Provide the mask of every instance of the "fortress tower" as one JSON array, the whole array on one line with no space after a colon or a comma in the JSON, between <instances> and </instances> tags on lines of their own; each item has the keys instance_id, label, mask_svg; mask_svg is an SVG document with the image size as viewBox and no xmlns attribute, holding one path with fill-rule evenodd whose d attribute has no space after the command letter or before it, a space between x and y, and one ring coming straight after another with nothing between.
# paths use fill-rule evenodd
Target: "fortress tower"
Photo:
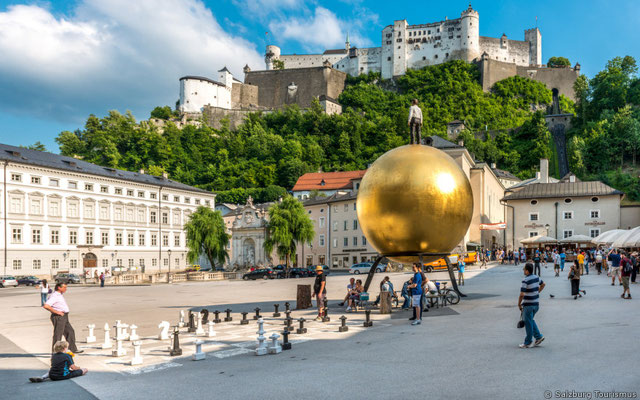
<instances>
[{"instance_id":1,"label":"fortress tower","mask_svg":"<svg viewBox=\"0 0 640 400\"><path fill-rule=\"evenodd\" d=\"M479 58L481 54L480 50L479 29L479 13L470 6L460 14L462 22L461 27L461 32L462 38L461 49L464 55L466 52L466 61L469 62Z\"/></svg>"},{"instance_id":2,"label":"fortress tower","mask_svg":"<svg viewBox=\"0 0 640 400\"><path fill-rule=\"evenodd\" d=\"M280 60L281 50L278 46L272 45L267 45L266 48L265 57L266 69L269 70L275 69L273 67L273 61L276 60Z\"/></svg>"},{"instance_id":3,"label":"fortress tower","mask_svg":"<svg viewBox=\"0 0 640 400\"><path fill-rule=\"evenodd\" d=\"M529 61L529 65L534 66L538 66L542 65L541 37L541 33L537 27L531 29L525 30L525 41L529 43L529 53L530 57Z\"/></svg>"}]
</instances>

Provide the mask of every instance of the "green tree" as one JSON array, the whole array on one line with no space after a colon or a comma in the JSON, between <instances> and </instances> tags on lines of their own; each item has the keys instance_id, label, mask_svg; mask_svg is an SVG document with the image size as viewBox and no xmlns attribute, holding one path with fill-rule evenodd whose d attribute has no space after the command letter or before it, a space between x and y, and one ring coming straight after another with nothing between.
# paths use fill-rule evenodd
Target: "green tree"
<instances>
[{"instance_id":1,"label":"green tree","mask_svg":"<svg viewBox=\"0 0 640 400\"><path fill-rule=\"evenodd\" d=\"M275 59L272 61L273 65L273 69L278 70L284 70L285 68L285 64L283 60Z\"/></svg>"},{"instance_id":2,"label":"green tree","mask_svg":"<svg viewBox=\"0 0 640 400\"><path fill-rule=\"evenodd\" d=\"M39 141L36 141L34 144L25 146L19 146L28 149L46 152L47 150L45 145Z\"/></svg>"},{"instance_id":3,"label":"green tree","mask_svg":"<svg viewBox=\"0 0 640 400\"><path fill-rule=\"evenodd\" d=\"M571 65L570 60L564 57L552 57L547 61L547 66L550 68L559 68L570 67Z\"/></svg>"},{"instance_id":4,"label":"green tree","mask_svg":"<svg viewBox=\"0 0 640 400\"><path fill-rule=\"evenodd\" d=\"M172 109L168 106L161 107L159 106L153 109L150 114L151 118L155 118L165 120L169 120L173 115Z\"/></svg>"},{"instance_id":5,"label":"green tree","mask_svg":"<svg viewBox=\"0 0 640 400\"><path fill-rule=\"evenodd\" d=\"M271 254L275 248L279 257L285 260L286 269L288 274L290 260L296 257L297 247L298 243L311 243L315 235L314 227L312 222L304 208L301 202L289 195L287 195L282 201L272 205L269 209L269 221L267 227L267 237L264 243L264 248L267 254Z\"/></svg>"},{"instance_id":6,"label":"green tree","mask_svg":"<svg viewBox=\"0 0 640 400\"><path fill-rule=\"evenodd\" d=\"M220 211L215 211L201 205L191 216L184 228L186 235L188 251L187 258L190 263L195 263L201 254L205 255L214 269L217 263L222 264L229 258L226 249L229 243L230 235L226 233L226 227Z\"/></svg>"}]
</instances>

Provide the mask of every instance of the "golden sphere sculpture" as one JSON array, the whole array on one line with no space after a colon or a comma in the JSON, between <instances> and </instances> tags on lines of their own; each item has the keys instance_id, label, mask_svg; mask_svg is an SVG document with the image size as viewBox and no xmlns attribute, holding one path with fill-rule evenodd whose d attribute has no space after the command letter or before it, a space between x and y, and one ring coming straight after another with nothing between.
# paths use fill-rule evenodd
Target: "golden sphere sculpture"
<instances>
[{"instance_id":1,"label":"golden sphere sculpture","mask_svg":"<svg viewBox=\"0 0 640 400\"><path fill-rule=\"evenodd\" d=\"M403 252L429 253L448 253L456 247L467 232L472 217L473 207L473 197L470 183L464 172L448 154L431 146L417 145L406 145L391 150L381 156L373 163L364 176L359 188L357 198L357 213L360 224L366 238L377 251L384 255ZM402 263L419 262L419 256L392 256L392 260ZM437 256L424 256L422 262L429 262L441 258Z\"/></svg>"}]
</instances>

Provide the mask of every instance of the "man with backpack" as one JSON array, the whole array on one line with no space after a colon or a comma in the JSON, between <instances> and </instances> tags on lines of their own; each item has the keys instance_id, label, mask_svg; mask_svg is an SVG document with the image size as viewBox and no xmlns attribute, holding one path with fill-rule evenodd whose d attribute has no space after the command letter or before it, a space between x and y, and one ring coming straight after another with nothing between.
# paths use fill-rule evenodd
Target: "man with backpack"
<instances>
[{"instance_id":1,"label":"man with backpack","mask_svg":"<svg viewBox=\"0 0 640 400\"><path fill-rule=\"evenodd\" d=\"M622 253L622 257L620 262L621 268L621 280L623 287L623 293L621 294L621 298L631 299L630 291L629 286L629 280L631 275L633 271L633 264L631 260L627 257L626 253ZM628 295L625 297L625 293Z\"/></svg>"},{"instance_id":2,"label":"man with backpack","mask_svg":"<svg viewBox=\"0 0 640 400\"><path fill-rule=\"evenodd\" d=\"M421 267L417 263L413 263L413 270L414 274L413 279L413 283L408 287L411 289L412 299L412 304L414 312L413 318L410 318L412 321L411 325L417 325L421 324L422 315L422 311L421 302L423 290L422 289L422 283L423 281Z\"/></svg>"}]
</instances>

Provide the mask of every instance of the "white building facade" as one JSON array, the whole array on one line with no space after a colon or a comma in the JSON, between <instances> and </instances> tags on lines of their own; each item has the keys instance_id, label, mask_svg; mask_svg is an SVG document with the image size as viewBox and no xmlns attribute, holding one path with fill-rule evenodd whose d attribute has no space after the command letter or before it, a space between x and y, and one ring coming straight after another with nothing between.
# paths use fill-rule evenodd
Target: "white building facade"
<instances>
[{"instance_id":1,"label":"white building facade","mask_svg":"<svg viewBox=\"0 0 640 400\"><path fill-rule=\"evenodd\" d=\"M523 66L541 66L541 34L537 28L525 30L523 41L511 40L504 35L499 39L479 36L479 13L470 7L461 13L460 18L410 26L406 20L398 20L382 29L381 46L372 48L352 48L347 37L344 49L328 50L321 54L293 55L282 55L279 46L267 45L265 56L266 70L274 69L275 60L283 61L285 68L306 68L322 66L324 62L329 62L334 68L354 76L371 72L381 72L382 78L387 79L405 74L407 69L416 69L453 60L463 60L469 62L479 59L484 53L487 58Z\"/></svg>"},{"instance_id":2,"label":"white building facade","mask_svg":"<svg viewBox=\"0 0 640 400\"><path fill-rule=\"evenodd\" d=\"M0 243L3 259L3 274L50 276L63 271L93 277L114 267L124 271L152 272L184 269L187 265L184 225L198 206L215 207L215 194L160 177L102 167L68 157L0 144L0 159L3 163L2 187Z\"/></svg>"},{"instance_id":3,"label":"white building facade","mask_svg":"<svg viewBox=\"0 0 640 400\"><path fill-rule=\"evenodd\" d=\"M219 81L215 81L205 77L197 76L185 76L180 78L180 89L179 110L184 113L201 113L205 105L226 109L231 109L232 105L232 94L233 76L225 66L222 70L218 71Z\"/></svg>"}]
</instances>

